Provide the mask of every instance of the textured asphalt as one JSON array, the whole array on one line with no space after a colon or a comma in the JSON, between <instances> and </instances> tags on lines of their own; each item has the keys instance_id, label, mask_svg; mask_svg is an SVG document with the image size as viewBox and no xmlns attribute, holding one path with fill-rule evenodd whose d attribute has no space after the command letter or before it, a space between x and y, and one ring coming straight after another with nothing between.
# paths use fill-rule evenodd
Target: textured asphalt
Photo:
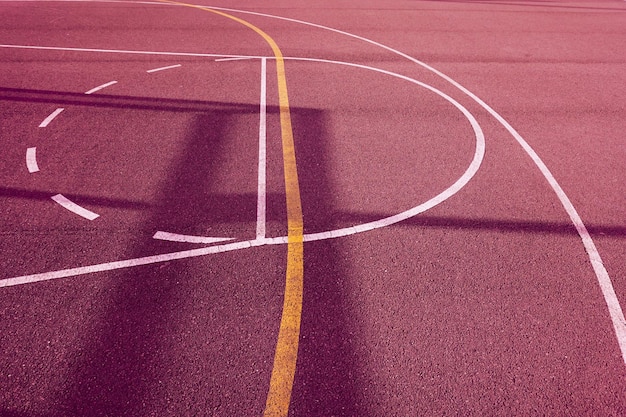
<instances>
[{"instance_id":1,"label":"textured asphalt","mask_svg":"<svg viewBox=\"0 0 626 417\"><path fill-rule=\"evenodd\" d=\"M485 134L485 153L475 174L458 192L423 213L381 228L340 237L313 239L304 243L304 291L298 355L289 408L290 416L626 416L626 363L599 280L578 231L548 181L513 136L484 107L443 77L382 45L425 63L476 95L511 125L544 162L587 227L620 304L626 305L626 48L626 1L430 1L408 0L282 1L219 1L191 3L235 9L227 12L258 27L274 39L284 55L306 238L384 219L425 203L453 185L471 166L479 140L467 117L442 94L467 109ZM0 333L0 417L121 416L256 416L264 414L283 304L288 247L283 244L267 245L6 286L14 278L185 251L212 245L156 240L156 231L248 241L256 239L261 56L267 59L267 238L288 235L276 72L272 50L258 34L238 22L197 8L142 2L0 1ZM65 209L50 198L58 193L100 216L92 222ZM35 147L39 172L28 172L26 152ZM45 128L38 125L57 108L65 109ZM226 61L200 54L254 57ZM112 81L118 82L86 96L87 91ZM135 54L127 51L166 52L178 55Z\"/></svg>"}]
</instances>

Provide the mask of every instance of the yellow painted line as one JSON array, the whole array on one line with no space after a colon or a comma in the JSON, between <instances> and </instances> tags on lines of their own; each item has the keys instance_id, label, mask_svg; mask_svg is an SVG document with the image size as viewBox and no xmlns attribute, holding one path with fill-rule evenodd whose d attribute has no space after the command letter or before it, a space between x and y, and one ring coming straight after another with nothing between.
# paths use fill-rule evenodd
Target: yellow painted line
<instances>
[{"instance_id":1,"label":"yellow painted line","mask_svg":"<svg viewBox=\"0 0 626 417\"><path fill-rule=\"evenodd\" d=\"M288 229L288 247L285 291L283 308L269 389L264 413L265 417L287 416L295 374L300 331L303 291L303 219L292 128L283 54L274 40L259 28L244 20L226 13L206 7L167 0L158 0L162 2L195 8L213 13L235 21L251 29L261 36L270 46L275 56L278 87L286 198Z\"/></svg>"}]
</instances>

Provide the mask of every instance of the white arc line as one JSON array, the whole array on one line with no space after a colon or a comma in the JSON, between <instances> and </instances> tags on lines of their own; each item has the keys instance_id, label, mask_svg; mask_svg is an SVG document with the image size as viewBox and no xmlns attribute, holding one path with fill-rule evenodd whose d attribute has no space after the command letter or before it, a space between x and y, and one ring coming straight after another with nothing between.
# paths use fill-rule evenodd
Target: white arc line
<instances>
[{"instance_id":1,"label":"white arc line","mask_svg":"<svg viewBox=\"0 0 626 417\"><path fill-rule=\"evenodd\" d=\"M89 220L93 220L99 217L99 215L86 209L71 201L61 194L56 195L51 197L53 200L66 209L85 218Z\"/></svg>"},{"instance_id":2,"label":"white arc line","mask_svg":"<svg viewBox=\"0 0 626 417\"><path fill-rule=\"evenodd\" d=\"M95 87L88 91L83 94L89 95L108 87L117 83L117 81L110 81L110 82L103 84L99 86Z\"/></svg>"},{"instance_id":3,"label":"white arc line","mask_svg":"<svg viewBox=\"0 0 626 417\"><path fill-rule=\"evenodd\" d=\"M262 57L261 62L260 113L259 122L259 150L258 173L258 190L257 213L257 224L256 235L257 239L264 239L266 235L266 151L266 112L267 108L266 99L267 80L266 82L267 64L267 59Z\"/></svg>"},{"instance_id":4,"label":"white arc line","mask_svg":"<svg viewBox=\"0 0 626 417\"><path fill-rule=\"evenodd\" d=\"M180 234L160 231L157 231L153 237L154 239L170 241L177 242L194 243L203 244L209 244L227 241L235 239L233 238L226 238L210 237Z\"/></svg>"},{"instance_id":5,"label":"white arc line","mask_svg":"<svg viewBox=\"0 0 626 417\"><path fill-rule=\"evenodd\" d=\"M39 172L39 169L36 158L36 149L37 148L33 147L32 148L28 148L26 152L26 163L29 173L32 173Z\"/></svg>"},{"instance_id":6,"label":"white arc line","mask_svg":"<svg viewBox=\"0 0 626 417\"><path fill-rule=\"evenodd\" d=\"M157 68L145 71L148 73L153 73L170 69L178 68L182 66L181 64L175 64L177 65L173 65Z\"/></svg>"},{"instance_id":7,"label":"white arc line","mask_svg":"<svg viewBox=\"0 0 626 417\"><path fill-rule=\"evenodd\" d=\"M57 109L44 119L39 126L39 127L44 128L46 127L65 109L63 108L57 108Z\"/></svg>"}]
</instances>

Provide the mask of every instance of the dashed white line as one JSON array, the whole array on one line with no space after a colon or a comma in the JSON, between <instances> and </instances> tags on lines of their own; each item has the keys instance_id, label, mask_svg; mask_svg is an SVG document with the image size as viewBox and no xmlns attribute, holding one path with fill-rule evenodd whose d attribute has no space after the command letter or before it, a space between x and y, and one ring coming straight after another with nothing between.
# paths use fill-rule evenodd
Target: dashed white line
<instances>
[{"instance_id":1,"label":"dashed white line","mask_svg":"<svg viewBox=\"0 0 626 417\"><path fill-rule=\"evenodd\" d=\"M36 149L37 148L33 147L32 148L28 148L26 152L26 163L29 173L32 173L39 172L39 169L36 158Z\"/></svg>"},{"instance_id":2,"label":"dashed white line","mask_svg":"<svg viewBox=\"0 0 626 417\"><path fill-rule=\"evenodd\" d=\"M192 243L205 244L209 244L227 241L235 239L233 238L225 238L211 237L188 235L181 234L159 231L157 231L153 237L154 239L170 241L179 242Z\"/></svg>"},{"instance_id":3,"label":"dashed white line","mask_svg":"<svg viewBox=\"0 0 626 417\"><path fill-rule=\"evenodd\" d=\"M93 88L83 94L89 95L108 87L117 83L117 81L111 81L109 82Z\"/></svg>"},{"instance_id":4,"label":"dashed white line","mask_svg":"<svg viewBox=\"0 0 626 417\"><path fill-rule=\"evenodd\" d=\"M182 67L182 65L180 64L175 64L177 65L173 65L162 67L152 69L145 71L148 73L153 73L166 70Z\"/></svg>"},{"instance_id":5,"label":"dashed white line","mask_svg":"<svg viewBox=\"0 0 626 417\"><path fill-rule=\"evenodd\" d=\"M40 123L39 127L44 128L48 126L64 109L65 108L58 108L54 111L48 116Z\"/></svg>"},{"instance_id":6,"label":"dashed white line","mask_svg":"<svg viewBox=\"0 0 626 417\"><path fill-rule=\"evenodd\" d=\"M256 234L257 239L264 239L266 235L266 106L266 95L267 83L266 79L267 67L267 58L261 59L261 79L259 135L259 150L258 173L257 225Z\"/></svg>"},{"instance_id":7,"label":"dashed white line","mask_svg":"<svg viewBox=\"0 0 626 417\"><path fill-rule=\"evenodd\" d=\"M86 209L75 203L71 201L61 194L56 195L51 197L52 199L66 209L85 218L89 220L93 220L99 217L99 215Z\"/></svg>"}]
</instances>

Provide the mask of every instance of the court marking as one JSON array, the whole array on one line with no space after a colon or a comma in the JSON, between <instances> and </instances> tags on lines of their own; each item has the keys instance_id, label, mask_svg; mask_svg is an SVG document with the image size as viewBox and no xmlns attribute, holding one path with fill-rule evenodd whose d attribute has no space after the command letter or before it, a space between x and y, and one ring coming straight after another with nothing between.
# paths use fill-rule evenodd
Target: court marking
<instances>
[{"instance_id":1,"label":"court marking","mask_svg":"<svg viewBox=\"0 0 626 417\"><path fill-rule=\"evenodd\" d=\"M212 237L180 234L161 231L157 231L153 236L154 239L161 240L190 243L201 244L212 244L227 241L234 240L235 238L216 237Z\"/></svg>"},{"instance_id":2,"label":"court marking","mask_svg":"<svg viewBox=\"0 0 626 417\"><path fill-rule=\"evenodd\" d=\"M260 106L259 115L259 145L258 168L257 212L257 220L256 237L258 241L266 238L266 187L267 183L266 178L267 152L267 132L266 134L267 120L267 58L261 58L261 65Z\"/></svg>"},{"instance_id":3,"label":"court marking","mask_svg":"<svg viewBox=\"0 0 626 417\"><path fill-rule=\"evenodd\" d=\"M66 209L88 220L92 221L99 217L99 215L73 202L61 194L58 194L51 197L52 201L53 200Z\"/></svg>"},{"instance_id":4,"label":"court marking","mask_svg":"<svg viewBox=\"0 0 626 417\"><path fill-rule=\"evenodd\" d=\"M167 70L171 69L178 68L182 67L182 64L177 64L173 65L162 67L152 69L145 71L148 73L153 73Z\"/></svg>"},{"instance_id":5,"label":"court marking","mask_svg":"<svg viewBox=\"0 0 626 417\"><path fill-rule=\"evenodd\" d=\"M256 12L224 8L219 8L223 10L287 21L321 29L329 31L360 40L388 51L404 58L420 66L445 80L472 99L500 123L513 137L527 154L542 174L554 192L576 229L586 251L607 307L621 353L624 364L626 364L626 319L614 289L611 279L594 242L582 219L569 198L547 166L531 146L504 118L485 102L469 90L447 75L431 66L398 50L364 37L322 25L285 17Z\"/></svg>"},{"instance_id":6,"label":"court marking","mask_svg":"<svg viewBox=\"0 0 626 417\"><path fill-rule=\"evenodd\" d=\"M233 57L225 58L215 59L215 62L237 61L244 60L255 59L252 57L244 56L241 56L237 57ZM264 57L260 59L267 59L267 57Z\"/></svg>"},{"instance_id":7,"label":"court marking","mask_svg":"<svg viewBox=\"0 0 626 417\"><path fill-rule=\"evenodd\" d=\"M37 163L36 154L36 147L32 147L27 149L26 154L26 163L29 173L34 173L39 172L39 168Z\"/></svg>"},{"instance_id":8,"label":"court marking","mask_svg":"<svg viewBox=\"0 0 626 417\"><path fill-rule=\"evenodd\" d=\"M77 52L111 53L116 54L152 55L187 57L207 57L222 58L245 59L260 59L265 56L257 56L231 55L225 54L190 53L182 52L147 51L129 50L110 49L88 48L66 47L57 47L29 45L7 44L0 44L0 48L24 49L56 51ZM75 0L79 2L89 1L91 0ZM162 3L150 3L152 4L165 5ZM31 0L34 1L49 1L47 0ZM98 2L98 0L94 0L94 2Z\"/></svg>"},{"instance_id":9,"label":"court marking","mask_svg":"<svg viewBox=\"0 0 626 417\"><path fill-rule=\"evenodd\" d=\"M111 81L93 88L83 94L90 95L103 89L113 85L117 83L117 81Z\"/></svg>"},{"instance_id":10,"label":"court marking","mask_svg":"<svg viewBox=\"0 0 626 417\"><path fill-rule=\"evenodd\" d=\"M40 128L44 128L48 126L64 109L65 108L58 108L55 110L41 122L39 126Z\"/></svg>"},{"instance_id":11,"label":"court marking","mask_svg":"<svg viewBox=\"0 0 626 417\"><path fill-rule=\"evenodd\" d=\"M481 165L485 152L485 137L476 120L467 109L451 97L429 85L406 76L388 71L360 64L338 61L321 60L313 58L305 58L285 57L284 60L296 60L344 65L378 72L394 77L407 80L419 86L427 87L431 91L448 101L457 108L462 109L474 131L475 139L475 147L474 158L459 179L452 185L434 197L401 213L372 222L341 229L304 235L304 241L308 242L336 238L389 226L412 217L425 211L453 196L471 179ZM288 236L241 241L230 244L213 246L125 260L102 263L86 266L33 274L10 278L0 280L0 288L88 274L132 267L208 255L266 245L280 245L288 243Z\"/></svg>"},{"instance_id":12,"label":"court marking","mask_svg":"<svg viewBox=\"0 0 626 417\"><path fill-rule=\"evenodd\" d=\"M443 73L412 57L392 48L366 38L336 29L295 19L255 12L221 8L215 8L219 9L289 21L339 33L380 47L405 58L429 70L452 84L471 98L503 125L526 152L540 170L554 191L576 229L581 239L592 265L610 314L624 362L626 363L626 321L609 276L598 251L586 227L569 199L547 167L532 148L506 120L479 98L464 87ZM135 2L113 1L123 3L162 4L154 2Z\"/></svg>"},{"instance_id":13,"label":"court marking","mask_svg":"<svg viewBox=\"0 0 626 417\"><path fill-rule=\"evenodd\" d=\"M160 0L164 3L180 5L206 11L230 19L247 27L261 36L270 47L275 57L282 145L285 193L288 229L287 260L283 305L269 387L263 416L287 416L290 403L297 361L303 297L304 274L303 235L304 227L294 142L283 54L273 38L256 26L242 19L220 11L187 3L180 3L170 0Z\"/></svg>"},{"instance_id":14,"label":"court marking","mask_svg":"<svg viewBox=\"0 0 626 417\"><path fill-rule=\"evenodd\" d=\"M348 236L357 233L365 232L392 225L415 216L439 204L449 198L466 185L479 169L485 153L485 140L483 132L478 123L468 110L446 94L431 86L406 76L389 71L365 65L333 60L299 57L283 57L287 60L334 64L360 68L388 75L413 83L429 90L450 102L463 113L472 126L476 139L475 154L468 168L452 186L428 201L398 214L370 222L343 228L304 235L304 242ZM287 243L287 237L269 238L268 243L273 244ZM257 59L257 56L238 56L237 59ZM102 52L102 50L82 48L82 51L91 52ZM153 52L158 55L164 55L168 52ZM261 60L273 59L273 57L260 57ZM154 53L149 51L140 51L144 54ZM121 53L134 53L127 50ZM47 47L44 49L51 49L55 47ZM68 48L59 48L63 51ZM107 53L115 50L106 50ZM210 57L214 54L205 54ZM177 55L181 53L173 53Z\"/></svg>"}]
</instances>

